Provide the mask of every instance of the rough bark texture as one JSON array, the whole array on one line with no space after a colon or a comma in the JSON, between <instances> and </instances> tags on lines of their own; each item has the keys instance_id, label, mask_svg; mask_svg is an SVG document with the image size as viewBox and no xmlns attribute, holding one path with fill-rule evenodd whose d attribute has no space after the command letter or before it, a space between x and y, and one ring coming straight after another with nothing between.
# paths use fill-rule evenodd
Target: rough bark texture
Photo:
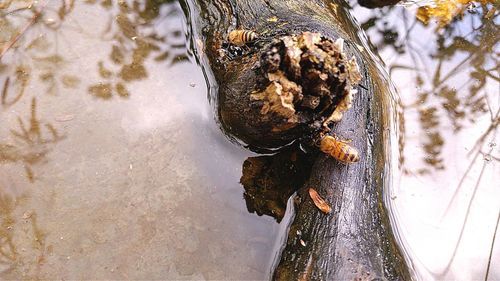
<instances>
[{"instance_id":1,"label":"rough bark texture","mask_svg":"<svg viewBox=\"0 0 500 281\"><path fill-rule=\"evenodd\" d=\"M392 280L407 280L411 279L404 260L395 243L384 205L382 205L381 188L384 184L384 152L381 128L380 111L369 110L380 106L369 91L360 91L352 110L348 111L341 122L333 130L343 132L345 137L352 139L352 145L358 149L362 159L354 165L344 165L326 156L319 157L313 167L310 178L296 198L296 215L289 231L287 242L274 275L274 280L373 280L378 278ZM322 213L312 202L307 191L310 186L331 204L333 211L329 214Z\"/></svg>"},{"instance_id":2,"label":"rough bark texture","mask_svg":"<svg viewBox=\"0 0 500 281\"><path fill-rule=\"evenodd\" d=\"M259 80L252 69L259 57L259 45L245 55L231 59L220 52L231 29L242 28L255 31L265 38L273 38L279 35L298 33L304 31L318 32L333 40L339 37L346 39L346 53L357 58L363 78L361 83L367 90L360 88L353 105L340 122L333 126L332 132L339 137L352 140L351 145L359 150L361 159L358 163L349 165L342 164L325 155L318 157L313 166L311 174L295 200L296 215L290 227L287 241L273 275L274 280L375 280L379 279L398 280L411 280L407 265L395 242L381 194L382 190L388 183L387 171L389 162L387 132L388 85L377 69L374 57L365 49L361 48L358 30L343 3L319 0L269 0L265 1L247 0L200 0L195 4L200 17L190 17L197 18L195 33L199 33L204 39L204 51L219 87L218 94L214 99L223 125L228 131L256 148L278 146L289 140L287 135L274 135L270 137L250 119L243 122L240 116L244 114L253 115L248 109L249 92ZM333 211L328 214L321 212L312 202L307 192L308 187L314 188L332 207ZM241 121L232 123L232 117Z\"/></svg>"}]
</instances>

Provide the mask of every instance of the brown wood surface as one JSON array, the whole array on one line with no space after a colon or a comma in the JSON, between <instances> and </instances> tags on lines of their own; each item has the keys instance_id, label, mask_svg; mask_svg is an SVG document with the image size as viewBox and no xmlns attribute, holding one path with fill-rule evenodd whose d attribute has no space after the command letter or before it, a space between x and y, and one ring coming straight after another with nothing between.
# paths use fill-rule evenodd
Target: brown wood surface
<instances>
[{"instance_id":1,"label":"brown wood surface","mask_svg":"<svg viewBox=\"0 0 500 281\"><path fill-rule=\"evenodd\" d=\"M230 30L236 28L243 28L255 31L267 38L304 31L320 32L324 36L334 39L340 37L346 40L346 54L356 56L363 78L361 83L367 90L360 88L352 107L334 127L332 132L339 137L352 140L351 145L357 148L361 157L359 163L344 165L325 155L318 157L312 168L311 176L299 192L295 201L295 216L290 226L287 241L273 275L273 280L411 280L409 268L396 243L382 199L382 189L390 185L388 174L392 168L390 162L388 131L391 98L387 78L378 70L376 58L360 46L359 31L343 2L317 0L313 1L295 0L198 0L193 7L185 4L185 8L193 22L193 31L204 39L205 53L200 54L201 60L208 59L208 65L218 85L218 90L212 98L225 129L256 148L282 144L288 137L274 136L268 137L262 128L253 128L252 120L241 119L242 112L248 112L248 89L253 87L257 79L251 70L258 58L258 53L231 60L221 59L219 50L224 43ZM313 203L307 192L311 186L332 206L332 212L328 214L321 212ZM273 16L281 20L277 22L269 21Z\"/></svg>"},{"instance_id":2,"label":"brown wood surface","mask_svg":"<svg viewBox=\"0 0 500 281\"><path fill-rule=\"evenodd\" d=\"M362 6L369 8L378 8L386 6L389 6L397 4L401 0L358 0L358 3Z\"/></svg>"}]
</instances>

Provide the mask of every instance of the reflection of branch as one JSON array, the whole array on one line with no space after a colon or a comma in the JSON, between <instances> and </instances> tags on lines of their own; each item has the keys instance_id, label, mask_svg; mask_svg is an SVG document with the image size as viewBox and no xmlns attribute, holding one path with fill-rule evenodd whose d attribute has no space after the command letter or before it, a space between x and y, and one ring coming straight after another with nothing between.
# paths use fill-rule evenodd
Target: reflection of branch
<instances>
[{"instance_id":1,"label":"reflection of branch","mask_svg":"<svg viewBox=\"0 0 500 281\"><path fill-rule=\"evenodd\" d=\"M474 151L478 149L484 142L486 138L491 132L497 128L500 123L500 109L498 109L496 114L494 118L492 118L490 126L487 129L476 142L475 144L471 150L468 154L468 156Z\"/></svg>"},{"instance_id":2,"label":"reflection of branch","mask_svg":"<svg viewBox=\"0 0 500 281\"><path fill-rule=\"evenodd\" d=\"M46 5L47 2L44 2L39 10L35 12L30 21L24 26L22 30L20 30L18 34L1 50L0 55L0 61L3 56L24 34L28 29L29 27L33 25L41 14Z\"/></svg>"},{"instance_id":3,"label":"reflection of branch","mask_svg":"<svg viewBox=\"0 0 500 281\"><path fill-rule=\"evenodd\" d=\"M411 31L416 25L418 21L415 19L413 23L409 26L407 20L406 13L403 9L403 19L404 19L403 23L406 31L406 35L405 36L404 41L406 44L406 46L409 51L410 58L411 58L414 65L415 65L415 69L422 69L418 66L417 57L424 66L426 65L425 61L422 56L420 52L416 51L412 44L412 41L410 37L411 33ZM430 75L428 71L427 71L427 67L422 68L426 71L424 72L428 77L428 79L430 79Z\"/></svg>"},{"instance_id":4,"label":"reflection of branch","mask_svg":"<svg viewBox=\"0 0 500 281\"><path fill-rule=\"evenodd\" d=\"M14 139L18 143L10 144L0 144L0 161L18 162L22 162L24 165L28 179L32 182L34 181L34 177L31 166L36 164L43 160L46 155L50 150L47 146L47 144L54 144L64 139L64 136L59 135L54 127L49 123L43 123L46 130L50 133L51 137L45 139L42 135L42 125L36 116L36 101L34 97L31 106L31 116L27 125L21 118L18 118L19 128L18 130L11 129L10 132Z\"/></svg>"},{"instance_id":5,"label":"reflection of branch","mask_svg":"<svg viewBox=\"0 0 500 281\"><path fill-rule=\"evenodd\" d=\"M489 73L493 71L497 69L495 68L496 69L491 69L487 70L479 68L476 68L477 71L482 74L489 77L494 80L498 82L500 82L500 78L496 76L495 76L491 73ZM498 65L497 66L498 68Z\"/></svg>"},{"instance_id":6,"label":"reflection of branch","mask_svg":"<svg viewBox=\"0 0 500 281\"><path fill-rule=\"evenodd\" d=\"M36 263L36 274L35 276L39 275L40 269L42 264L45 262L47 250L46 247L46 234L42 231L38 225L36 213L32 213L29 218L31 222L32 233L33 235L34 241L33 248L38 250L39 251L39 255L37 256Z\"/></svg>"},{"instance_id":7,"label":"reflection of branch","mask_svg":"<svg viewBox=\"0 0 500 281\"><path fill-rule=\"evenodd\" d=\"M113 44L110 55L111 65L101 60L97 64L101 80L97 83L88 87L89 94L101 99L108 100L117 95L122 98L127 98L131 95L126 87L126 83L145 79L149 75L146 63L147 59L154 55L153 59L157 62L168 60L171 65L189 60L190 53L186 49L185 38L182 38L182 31L178 29L158 30L162 20L154 21L160 14L159 6L169 3L169 1L146 1L145 6L134 5L130 6L126 3L120 3L118 13L113 16L107 24L104 32L101 37L105 40L112 40ZM161 16L164 20L178 12L174 7L170 12ZM110 34L116 29L119 29L114 34ZM110 5L114 5L111 1Z\"/></svg>"},{"instance_id":8,"label":"reflection of branch","mask_svg":"<svg viewBox=\"0 0 500 281\"><path fill-rule=\"evenodd\" d=\"M4 106L9 106L14 104L21 99L25 92L26 87L28 84L28 80L30 75L28 71L25 67L21 66L17 66L15 73L16 72L15 78L16 77L14 84L16 83L16 82L20 84L20 88L17 94L13 99L9 100L8 101L10 82L10 77L7 77L4 83L4 87L3 87L1 95L1 104Z\"/></svg>"},{"instance_id":9,"label":"reflection of branch","mask_svg":"<svg viewBox=\"0 0 500 281\"><path fill-rule=\"evenodd\" d=\"M451 70L446 74L444 78L440 79L438 83L437 81L434 87L436 89L439 87L457 72L468 60L472 58L473 54L469 54L469 56L465 58L459 63ZM443 60L440 60L440 64L442 61Z\"/></svg>"},{"instance_id":10,"label":"reflection of branch","mask_svg":"<svg viewBox=\"0 0 500 281\"><path fill-rule=\"evenodd\" d=\"M26 277L23 279L38 280L40 268L44 261L47 253L46 240L46 234L41 230L37 221L37 217L35 211L26 211L22 217L23 223L30 223L30 227L26 226L21 227L23 235L29 235L29 240L24 241L30 244L22 244L25 239L16 239L16 228L13 227L17 219L13 215L20 206L20 203L27 197L23 196L14 198L0 192L0 222L2 226L0 229L0 275L8 274L17 269L19 265L27 266L36 269L35 276ZM34 251L31 255L26 255L17 251L16 248L21 248L23 253L26 249L20 246L31 246ZM0 191L5 187L0 185Z\"/></svg>"},{"instance_id":11,"label":"reflection of branch","mask_svg":"<svg viewBox=\"0 0 500 281\"><path fill-rule=\"evenodd\" d=\"M404 40L407 41L409 40L410 34L411 32L418 22L417 18L416 20L415 18L413 22L409 27L407 22L408 18L407 17L407 13L404 9L403 11L404 24L405 26L406 32Z\"/></svg>"},{"instance_id":12,"label":"reflection of branch","mask_svg":"<svg viewBox=\"0 0 500 281\"><path fill-rule=\"evenodd\" d=\"M477 158L480 154L485 155L489 155L487 156L494 158L496 161L496 157L495 157L491 155L492 149L493 148L491 148L489 153L485 154L481 151L477 151L474 157L471 162L467 168L458 185L443 215L443 219L445 217L457 195L464 181L471 169L475 162ZM500 113L500 109L496 113L497 117L497 118L496 122L492 122L489 127L486 131L476 142L473 148L469 153L468 156L474 151L475 151L477 146L481 147L484 142L486 138L492 131L496 129L496 128L499 123L500 118L498 118L498 116Z\"/></svg>"},{"instance_id":13,"label":"reflection of branch","mask_svg":"<svg viewBox=\"0 0 500 281\"><path fill-rule=\"evenodd\" d=\"M450 201L448 204L447 208L445 209L445 213L443 214L441 219L443 219L447 214L451 207L451 206L455 199L458 194L458 193L461 188L464 181L468 174L471 170L476 160L479 155L479 153L476 153L476 154L467 168L454 192Z\"/></svg>"},{"instance_id":14,"label":"reflection of branch","mask_svg":"<svg viewBox=\"0 0 500 281\"><path fill-rule=\"evenodd\" d=\"M457 251L463 237L464 232L469 216L472 204L474 200L477 191L484 172L487 162L483 162L483 165L477 181L475 186L471 197L469 201L465 215L464 221L462 225L458 239L456 243L455 248L451 257L446 267L439 275L442 277L450 270L451 265L453 262L456 256Z\"/></svg>"},{"instance_id":15,"label":"reflection of branch","mask_svg":"<svg viewBox=\"0 0 500 281\"><path fill-rule=\"evenodd\" d=\"M487 266L485 277L485 279L483 280L487 281L488 279L489 273L492 257L494 247L496 238L496 236L500 220L500 210L499 213L497 217L497 220L493 236L492 240L492 244L491 244L489 256Z\"/></svg>"},{"instance_id":16,"label":"reflection of branch","mask_svg":"<svg viewBox=\"0 0 500 281\"><path fill-rule=\"evenodd\" d=\"M7 77L4 83L4 84L1 95L1 104L4 105L10 105L16 103L22 96L24 92L24 85L18 95L15 97L13 101L9 102L7 100L8 93L9 89L10 81L10 77Z\"/></svg>"},{"instance_id":17,"label":"reflection of branch","mask_svg":"<svg viewBox=\"0 0 500 281\"><path fill-rule=\"evenodd\" d=\"M492 160L499 161L500 163L500 157L495 156L489 153L488 153L481 151L479 152L482 154L486 161L487 160Z\"/></svg>"},{"instance_id":18,"label":"reflection of branch","mask_svg":"<svg viewBox=\"0 0 500 281\"><path fill-rule=\"evenodd\" d=\"M3 273L7 272L13 269L17 258L17 254L13 240L13 233L8 229L12 227L14 220L12 213L15 207L15 202L9 197L5 195L0 193L0 214L2 218L2 228L0 228L0 264L5 265L8 267L0 272Z\"/></svg>"}]
</instances>

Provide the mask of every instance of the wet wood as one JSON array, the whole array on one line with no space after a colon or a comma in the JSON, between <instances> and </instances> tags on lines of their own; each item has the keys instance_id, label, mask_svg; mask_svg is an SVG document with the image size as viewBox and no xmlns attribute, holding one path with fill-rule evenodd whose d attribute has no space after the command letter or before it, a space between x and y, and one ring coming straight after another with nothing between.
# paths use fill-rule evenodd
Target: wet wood
<instances>
[{"instance_id":1,"label":"wet wood","mask_svg":"<svg viewBox=\"0 0 500 281\"><path fill-rule=\"evenodd\" d=\"M358 3L362 6L369 8L379 8L381 7L394 5L401 1L402 0L359 0Z\"/></svg>"},{"instance_id":2,"label":"wet wood","mask_svg":"<svg viewBox=\"0 0 500 281\"><path fill-rule=\"evenodd\" d=\"M244 196L249 213L255 212L258 215L267 215L275 218L279 223L283 219L290 196L302 187L310 172L315 157L305 153L297 147L292 146L281 150L277 154L252 157L247 158L243 164L240 182L245 189Z\"/></svg>"},{"instance_id":3,"label":"wet wood","mask_svg":"<svg viewBox=\"0 0 500 281\"><path fill-rule=\"evenodd\" d=\"M377 69L377 62L362 46L358 31L343 2L328 1L276 0L259 1L241 0L198 0L195 7L199 14L189 17L196 21L194 32L204 38L204 53L200 55L202 64L209 66L218 85L218 96L212 96L221 118L230 118L248 111L248 89L258 83L257 78L251 69L259 56L252 53L230 60L220 52L231 29L241 28L257 32L260 37L271 38L284 34L306 31L319 32L324 36L334 39L340 37L346 39L345 48L349 56L354 55L359 63L363 78L361 83L367 90L360 88L354 100L352 108L345 113L343 119L333 126L332 133L344 139L351 139L350 144L359 151L360 161L353 164L343 164L326 155L319 156L314 163L310 177L303 186L295 199L295 216L290 226L287 241L273 275L273 280L377 280L377 278L391 280L410 280L410 275L408 267L396 243L382 199L382 189L388 185L391 159L388 150L388 119L390 98L386 78ZM232 123L228 131L250 143L259 143L263 138L270 143L280 144L290 136L275 135L266 139L265 129L253 127L252 120ZM315 189L332 209L330 213L324 213L315 205L308 193L309 188ZM186 11L191 12L190 7L185 6Z\"/></svg>"}]
</instances>

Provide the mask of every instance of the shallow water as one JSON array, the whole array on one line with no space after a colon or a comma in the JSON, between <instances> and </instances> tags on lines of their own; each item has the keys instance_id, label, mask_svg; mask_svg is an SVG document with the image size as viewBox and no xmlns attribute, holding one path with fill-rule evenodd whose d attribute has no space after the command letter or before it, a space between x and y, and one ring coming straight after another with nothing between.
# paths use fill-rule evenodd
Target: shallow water
<instances>
[{"instance_id":1,"label":"shallow water","mask_svg":"<svg viewBox=\"0 0 500 281\"><path fill-rule=\"evenodd\" d=\"M4 48L19 32L23 34L2 58L0 65L0 212L0 279L267 279L281 238L279 227L272 218L248 214L242 194L244 190L239 183L243 161L254 154L232 142L220 131L209 101L206 80L193 55L196 38L191 38L178 1L144 1L148 6L123 5L123 1L40 1L33 7L26 9L33 1L16 1L0 10L0 43ZM490 111L495 115L500 105L498 83L490 77L478 94L487 96L490 109L484 112L466 111L473 120L460 121L462 128L457 132L453 119L447 117L450 100L431 98L423 102L417 99L432 88L431 80L438 61L428 56L436 50L433 27L416 26L411 33L419 55L425 58L417 68L429 70L422 85L415 83L414 56L398 53L397 43L409 43L409 38L393 40L386 27L393 27L405 34L404 20L411 19L411 10L398 7L386 17L387 26L379 19L376 31L368 29L368 34L379 50L401 95L405 129L399 132L402 153L401 174L395 172L396 181L386 197L399 238L419 280L467 280L484 278L499 209L500 142L496 134L490 133L482 144L482 154L473 149L477 140L491 125ZM468 81L471 64L467 63L447 83L465 100L470 90L461 81ZM490 280L500 279L500 247L496 242L491 259ZM439 126L426 126L421 111L436 106ZM380 13L357 7L353 12L360 22ZM425 146L439 132L443 145ZM445 69L451 69L464 58L459 56L447 62ZM30 19L42 8L37 22ZM378 44L384 38L387 47Z\"/></svg>"},{"instance_id":2,"label":"shallow water","mask_svg":"<svg viewBox=\"0 0 500 281\"><path fill-rule=\"evenodd\" d=\"M43 14L2 59L0 82L4 89L0 111L0 202L2 226L0 233L0 279L263 279L269 274L278 227L271 218L256 216L247 212L239 181L243 161L253 154L229 141L220 131L207 98L207 86L200 67L196 64L187 43L186 23L179 4L175 1L150 7L117 5L114 1L66 1L66 7L58 1L40 2L36 9L43 9ZM13 33L29 23L30 9L2 16L4 26L10 26ZM18 1L10 6L9 10L25 7L29 2ZM10 36L10 29L2 27L2 41Z\"/></svg>"}]
</instances>

